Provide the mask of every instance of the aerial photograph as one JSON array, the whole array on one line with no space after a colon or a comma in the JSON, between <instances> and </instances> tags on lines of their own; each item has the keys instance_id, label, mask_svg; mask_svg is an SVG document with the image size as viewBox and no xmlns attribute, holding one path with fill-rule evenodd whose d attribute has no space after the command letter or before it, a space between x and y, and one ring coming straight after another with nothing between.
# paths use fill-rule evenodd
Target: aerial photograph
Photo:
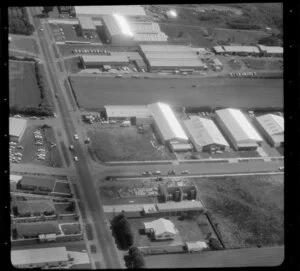
<instances>
[{"instance_id":1,"label":"aerial photograph","mask_svg":"<svg viewBox=\"0 0 300 271\"><path fill-rule=\"evenodd\" d=\"M10 219L11 265L17 268L70 269L107 269L237 267L280 266L284 260L284 134L283 77L283 5L279 3L263 3L69 6L8 6L9 110Z\"/></svg>"}]
</instances>

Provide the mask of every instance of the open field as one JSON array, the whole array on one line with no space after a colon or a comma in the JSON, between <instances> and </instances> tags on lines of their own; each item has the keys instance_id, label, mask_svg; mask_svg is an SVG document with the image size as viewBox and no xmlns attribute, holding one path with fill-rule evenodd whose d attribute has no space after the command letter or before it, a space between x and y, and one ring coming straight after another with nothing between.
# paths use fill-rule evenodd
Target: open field
<instances>
[{"instance_id":1,"label":"open field","mask_svg":"<svg viewBox=\"0 0 300 271\"><path fill-rule=\"evenodd\" d=\"M9 97L10 107L14 106L27 107L35 107L39 105L41 101L40 91L38 87L36 77L35 70L33 62L14 61L10 60L9 63Z\"/></svg>"},{"instance_id":2,"label":"open field","mask_svg":"<svg viewBox=\"0 0 300 271\"><path fill-rule=\"evenodd\" d=\"M56 182L53 192L64 193L69 193L71 192L70 187L71 186L67 183L61 182Z\"/></svg>"},{"instance_id":3,"label":"open field","mask_svg":"<svg viewBox=\"0 0 300 271\"><path fill-rule=\"evenodd\" d=\"M66 235L77 234L79 234L81 232L80 225L78 224L64 224L66 225L61 225L62 232Z\"/></svg>"},{"instance_id":4,"label":"open field","mask_svg":"<svg viewBox=\"0 0 300 271\"><path fill-rule=\"evenodd\" d=\"M283 230L283 177L278 175L258 176L228 177L208 178L202 178L194 179L200 193L200 198L205 207L211 212L213 218L218 224L218 230L227 249L234 248L251 247L259 245L266 246L282 245L284 241Z\"/></svg>"},{"instance_id":5,"label":"open field","mask_svg":"<svg viewBox=\"0 0 300 271\"><path fill-rule=\"evenodd\" d=\"M127 127L101 128L101 124L95 124L93 128L89 129L88 135L91 139L92 143L92 148L98 159L102 161L127 161L134 160L132 161L155 160L166 160L173 159L170 157L171 153L164 147L159 150L154 148L151 143L151 140L154 141L156 146L160 146L159 145L153 134L151 130L144 134L139 134L135 126Z\"/></svg>"},{"instance_id":6,"label":"open field","mask_svg":"<svg viewBox=\"0 0 300 271\"><path fill-rule=\"evenodd\" d=\"M137 79L113 78L87 77L71 76L70 81L80 107L99 110L105 105L136 105L153 103L159 101L168 103L172 106L180 106L193 107L208 106L215 107L219 106L228 107L283 107L283 80L279 79L237 79L221 78L217 80L213 78L174 79ZM195 88L191 86L201 84L202 88Z\"/></svg>"},{"instance_id":7,"label":"open field","mask_svg":"<svg viewBox=\"0 0 300 271\"><path fill-rule=\"evenodd\" d=\"M19 50L26 51L33 54L37 54L39 53L37 44L35 39L27 38L29 37L24 38L24 36L20 35L10 35L12 36L12 40L9 44L9 49L14 49Z\"/></svg>"}]
</instances>

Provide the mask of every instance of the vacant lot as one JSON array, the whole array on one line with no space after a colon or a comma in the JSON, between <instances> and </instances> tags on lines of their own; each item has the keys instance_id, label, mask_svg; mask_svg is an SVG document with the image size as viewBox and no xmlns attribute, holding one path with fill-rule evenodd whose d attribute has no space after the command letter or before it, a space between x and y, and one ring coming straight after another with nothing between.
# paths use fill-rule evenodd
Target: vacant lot
<instances>
[{"instance_id":1,"label":"vacant lot","mask_svg":"<svg viewBox=\"0 0 300 271\"><path fill-rule=\"evenodd\" d=\"M65 66L68 72L72 73L76 73L80 71L82 69L82 65L80 61L79 57L75 57L71 59L64 60Z\"/></svg>"},{"instance_id":2,"label":"vacant lot","mask_svg":"<svg viewBox=\"0 0 300 271\"><path fill-rule=\"evenodd\" d=\"M26 38L20 35L12 35L12 40L9 44L9 49L15 50L19 50L28 52L33 54L37 54L39 53L37 44L35 40L36 39L26 37Z\"/></svg>"},{"instance_id":3,"label":"vacant lot","mask_svg":"<svg viewBox=\"0 0 300 271\"><path fill-rule=\"evenodd\" d=\"M71 214L75 212L73 211L68 211L68 206L69 208L70 203L56 203L55 206L55 211L60 214Z\"/></svg>"},{"instance_id":4,"label":"vacant lot","mask_svg":"<svg viewBox=\"0 0 300 271\"><path fill-rule=\"evenodd\" d=\"M9 63L9 97L10 107L14 106L27 107L35 107L39 105L41 101L40 91L37 85L36 76L34 66L34 62L30 62L16 61L11 60Z\"/></svg>"},{"instance_id":5,"label":"vacant lot","mask_svg":"<svg viewBox=\"0 0 300 271\"><path fill-rule=\"evenodd\" d=\"M70 192L70 187L68 183L60 182L56 182L54 189L53 193L54 192L61 193L70 193L71 191Z\"/></svg>"},{"instance_id":6,"label":"vacant lot","mask_svg":"<svg viewBox=\"0 0 300 271\"><path fill-rule=\"evenodd\" d=\"M95 124L93 129L90 129L88 132L89 137L91 138L93 150L99 160L104 161L129 161L158 160L167 160L171 159L169 152L165 147L159 150L152 146L151 141L155 142L156 146L159 146L151 130L144 134L138 134L136 127L127 127L101 128L100 124ZM97 130L97 126L99 127Z\"/></svg>"},{"instance_id":7,"label":"vacant lot","mask_svg":"<svg viewBox=\"0 0 300 271\"><path fill-rule=\"evenodd\" d=\"M226 248L232 248L251 247L259 245L268 246L282 245L284 243L283 222L283 177L278 175L268 176L261 175L257 176L226 177L210 178L203 178L195 179L195 183L198 185L201 200L205 206L212 214L213 219L218 222L218 228Z\"/></svg>"},{"instance_id":8,"label":"vacant lot","mask_svg":"<svg viewBox=\"0 0 300 271\"><path fill-rule=\"evenodd\" d=\"M77 224L73 223L75 224L62 224L61 227L62 231L65 235L78 234L81 232L80 225L81 224Z\"/></svg>"},{"instance_id":9,"label":"vacant lot","mask_svg":"<svg viewBox=\"0 0 300 271\"><path fill-rule=\"evenodd\" d=\"M206 106L243 107L283 107L283 80L279 79L254 79L250 80L244 79L234 79L224 78L216 80L212 78L176 79L138 79L87 77L71 76L70 81L76 96L79 106L85 108L98 110L105 105L136 105L153 103L159 101L168 103L172 106L182 106L182 105L194 107ZM201 84L202 88L194 88L193 85Z\"/></svg>"}]
</instances>

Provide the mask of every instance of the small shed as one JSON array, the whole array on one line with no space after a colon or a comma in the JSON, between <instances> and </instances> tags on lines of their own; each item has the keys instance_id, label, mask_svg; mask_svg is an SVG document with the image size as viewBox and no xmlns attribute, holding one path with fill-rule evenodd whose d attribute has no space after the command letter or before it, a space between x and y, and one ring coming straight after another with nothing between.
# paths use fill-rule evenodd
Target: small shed
<instances>
[{"instance_id":1,"label":"small shed","mask_svg":"<svg viewBox=\"0 0 300 271\"><path fill-rule=\"evenodd\" d=\"M193 252L202 251L208 248L208 246L206 242L200 241L196 241L198 242L186 242L186 248L188 252Z\"/></svg>"}]
</instances>

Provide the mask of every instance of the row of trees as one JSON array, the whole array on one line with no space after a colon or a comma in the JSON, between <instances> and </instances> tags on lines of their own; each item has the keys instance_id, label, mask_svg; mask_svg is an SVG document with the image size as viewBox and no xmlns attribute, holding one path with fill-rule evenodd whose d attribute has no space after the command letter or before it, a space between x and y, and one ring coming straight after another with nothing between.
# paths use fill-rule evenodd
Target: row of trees
<instances>
[{"instance_id":1,"label":"row of trees","mask_svg":"<svg viewBox=\"0 0 300 271\"><path fill-rule=\"evenodd\" d=\"M135 246L131 246L129 250L129 256L126 263L127 267L130 268L137 269L146 267L145 266L145 261L143 256L139 249Z\"/></svg>"},{"instance_id":2,"label":"row of trees","mask_svg":"<svg viewBox=\"0 0 300 271\"><path fill-rule=\"evenodd\" d=\"M8 21L9 27L9 33L15 34L30 35L34 32L34 28L32 24L29 23L28 15L25 7L9 7L8 9L8 13L9 23Z\"/></svg>"}]
</instances>

